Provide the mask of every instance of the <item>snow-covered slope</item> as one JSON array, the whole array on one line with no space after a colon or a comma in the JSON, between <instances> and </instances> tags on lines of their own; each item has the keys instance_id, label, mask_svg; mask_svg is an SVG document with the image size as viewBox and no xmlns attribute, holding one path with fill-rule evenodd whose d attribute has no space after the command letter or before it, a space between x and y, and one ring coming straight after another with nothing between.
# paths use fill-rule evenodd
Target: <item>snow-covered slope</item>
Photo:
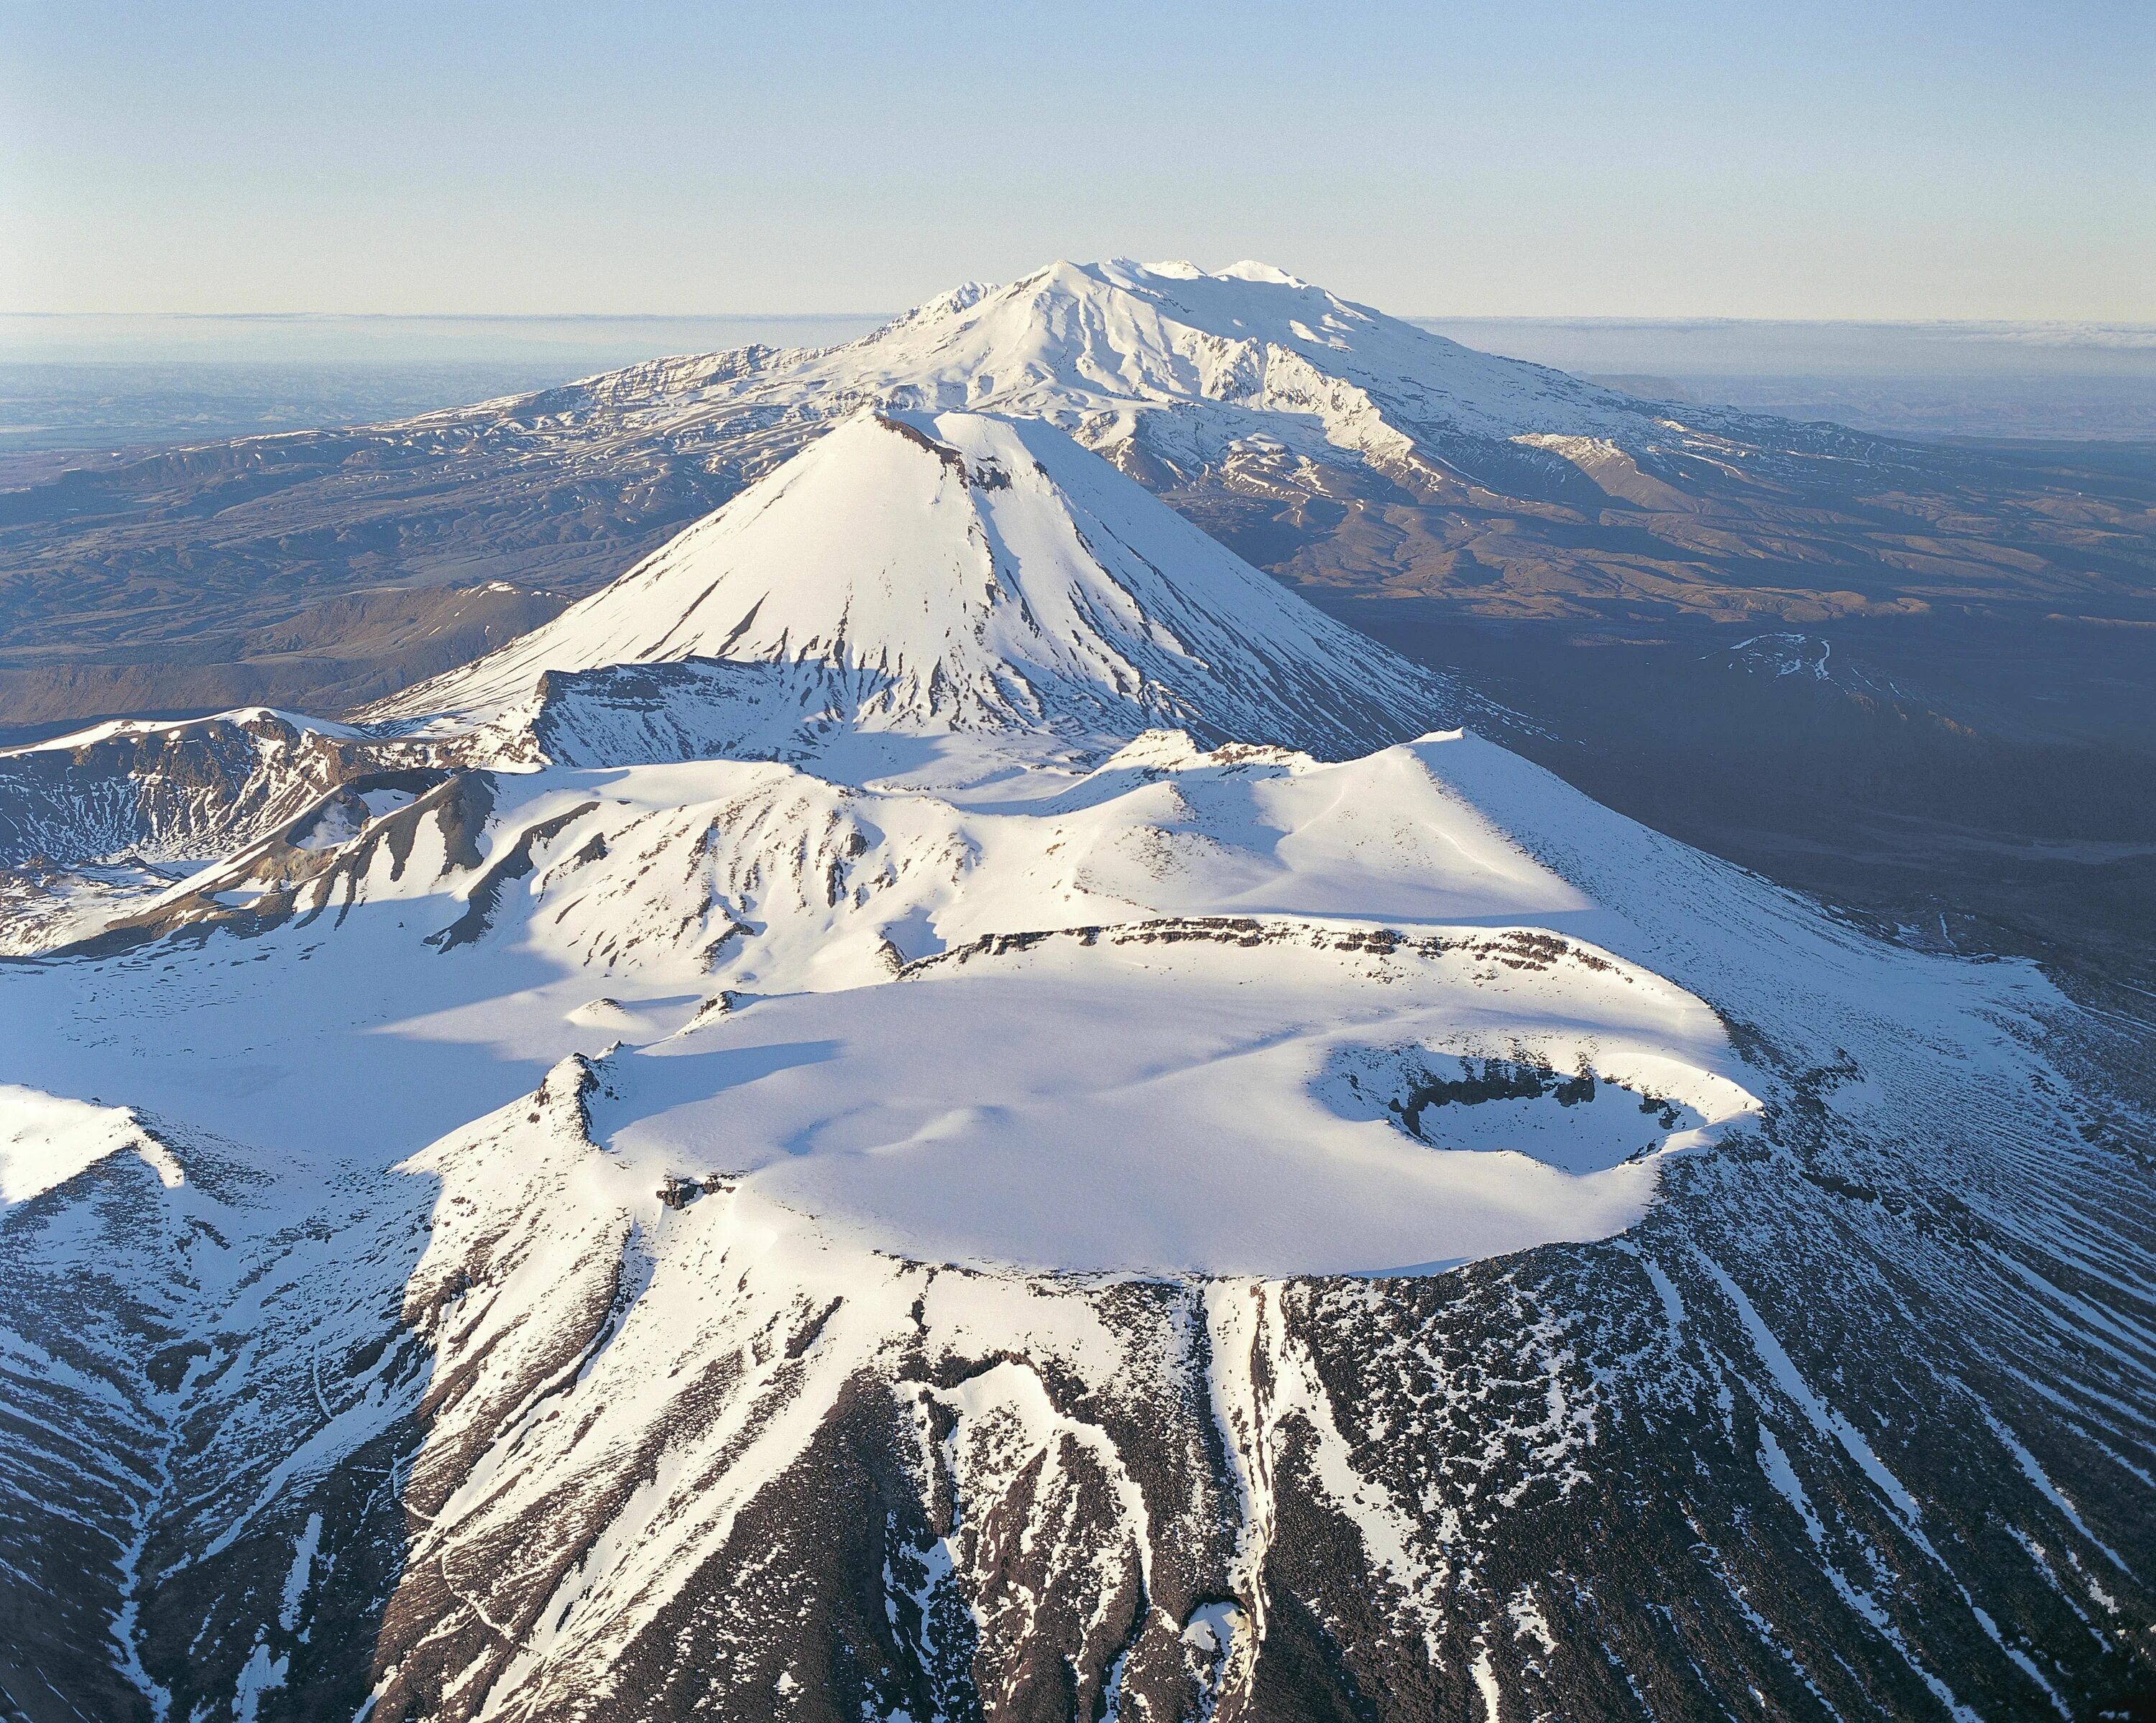
<instances>
[{"instance_id":1,"label":"snow-covered slope","mask_svg":"<svg viewBox=\"0 0 2156 1723\"><path fill-rule=\"evenodd\" d=\"M586 605L350 733L247 717L210 734L254 741L175 828L232 841L97 914L8 918L0 1024L0 1693L30 1716L432 1719L1200 1719L2090 1714L2132 1698L2156 1623L2145 1409L2156 1383L2150 1127L2124 1039L2022 965L1957 962L1883 945L1762 880L1620 818L1486 738L1428 726L1455 693L1330 625L1045 426L954 412L852 419ZM95 738L38 756L85 808L138 793L134 750L194 746L183 733ZM1189 289L1188 315L1237 303L1235 280Z\"/></svg>"},{"instance_id":2,"label":"snow-covered slope","mask_svg":"<svg viewBox=\"0 0 2156 1723\"><path fill-rule=\"evenodd\" d=\"M271 951L316 951L265 1003L326 1038L244 1093L190 1110L220 1135L245 1140L334 1092L340 1120L377 1114L413 1039L461 1048L475 1111L570 1054L642 1044L650 1057L610 1062L604 1140L650 1179L727 1177L875 1248L936 1259L1065 1270L1342 1271L1462 1259L1555 1237L1597 1236L1638 1218L1666 1150L1700 1146L1754 1111L1718 1021L1694 997L1590 941L1637 936L1506 843L1447 789L1445 761L1472 741L1430 741L1337 766L1266 750L1199 753L1180 736L1152 735L1057 797L988 808L837 786L787 766L721 762L447 782L338 848L260 844L173 889L111 942L228 929ZM434 951L445 959L404 978L394 1038L352 1038L341 1012L359 976L390 977ZM146 1045L137 1091L172 1061Z\"/></svg>"},{"instance_id":3,"label":"snow-covered slope","mask_svg":"<svg viewBox=\"0 0 2156 1723\"><path fill-rule=\"evenodd\" d=\"M856 730L1041 731L1079 745L1125 739L1152 725L1345 754L1434 727L1465 703L1448 685L1353 634L1209 539L1133 483L1046 425L959 413L904 419L870 412L853 418L603 591L522 639L384 704L373 715L490 722L536 697L542 677L696 659L775 667L733 748L816 719ZM559 710L552 719L557 756L580 757ZM712 697L692 679L678 684L690 703Z\"/></svg>"},{"instance_id":4,"label":"snow-covered slope","mask_svg":"<svg viewBox=\"0 0 2156 1723\"><path fill-rule=\"evenodd\" d=\"M1984 1357L2032 1344L2078 1424L2123 1441L2115 1376L2156 1379L2125 1318L2119 1151L2038 1041L2071 1017L2032 974L1886 951L1758 881L1610 815L1501 748L1457 736L1339 763L1152 734L1078 779L991 805L844 786L786 763L726 761L454 776L324 839L312 815L170 893L151 918L60 962L0 966L11 1076L0 1134L49 1131L0 1231L14 1341L44 1422L12 1436L14 1477L46 1480L85 1462L37 1431L95 1431L95 1505L61 1520L28 1487L6 1498L23 1572L64 1576L70 1548L109 1546L110 1574L38 1642L71 1694L127 1690L279 1715L554 1716L578 1694L613 1715L762 1714L779 1680L919 1716L1029 1714L1043 1654L1140 1715L1303 1714L1345 1679L1284 1659L1311 1609L1357 1683L1414 1679L1467 1706L1486 1683L1546 1708L1602 1669L1593 1710L1625 1715L1623 1674L1563 1649L1596 1623L1638 1679L1677 1679L1647 1618L1583 1602L1609 1527L1731 1515L1713 1547L1743 1577L1732 1680L1778 1692L1797 1655L1841 1710L1927 1716L1937 1696L2098 1690L2151 1599L2114 1565L2137 1488ZM2061 1585L2102 1629L2050 1636L2046 1581L1974 1541L2003 1503L2021 1533L2084 1564ZM1447 1263L1617 1234L1589 1255L1512 1254L1433 1281ZM1957 1321L1912 1340L1902 1305L1945 1299ZM1982 1630L2046 1634L2032 1675Z\"/></svg>"}]
</instances>

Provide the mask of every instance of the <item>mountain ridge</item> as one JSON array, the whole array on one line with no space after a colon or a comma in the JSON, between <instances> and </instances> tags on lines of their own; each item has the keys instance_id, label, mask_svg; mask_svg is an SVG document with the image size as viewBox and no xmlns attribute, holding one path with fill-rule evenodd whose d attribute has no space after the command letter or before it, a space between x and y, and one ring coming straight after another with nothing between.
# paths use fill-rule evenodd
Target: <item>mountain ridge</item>
<instances>
[{"instance_id":1,"label":"mountain ridge","mask_svg":"<svg viewBox=\"0 0 2156 1723\"><path fill-rule=\"evenodd\" d=\"M1172 449L1191 459L1216 459L1283 416L1315 420L1316 432L1291 433L1296 452L1319 459L1401 463L1445 430L1505 439L1541 432L1621 437L1630 444L1670 440L1667 409L1538 365L1479 352L1416 326L1342 300L1271 266L1246 262L1213 274L1186 264L1146 265L1120 259L1091 264L1060 260L1004 285L968 284L901 314L881 329L832 347L675 356L604 373L547 391L418 417L403 423L416 427L458 424L477 416L547 419L601 404L617 414L678 413L690 423L737 396L753 399L781 389L797 411L844 414L870 403L915 411L988 410L1046 418L1124 464ZM1194 412L1201 422L1132 442L1143 421Z\"/></svg>"}]
</instances>

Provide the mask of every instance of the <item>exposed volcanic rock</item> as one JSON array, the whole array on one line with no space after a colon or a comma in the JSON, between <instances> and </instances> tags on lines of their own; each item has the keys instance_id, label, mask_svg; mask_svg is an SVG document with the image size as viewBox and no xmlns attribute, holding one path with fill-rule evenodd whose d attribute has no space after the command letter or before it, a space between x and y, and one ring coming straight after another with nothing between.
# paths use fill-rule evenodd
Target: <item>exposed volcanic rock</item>
<instances>
[{"instance_id":1,"label":"exposed volcanic rock","mask_svg":"<svg viewBox=\"0 0 2156 1723\"><path fill-rule=\"evenodd\" d=\"M293 818L348 774L338 741L355 735L346 727L259 708L191 722L136 725L120 721L0 754L0 867L41 859L62 866L131 854L148 860L181 860L211 856Z\"/></svg>"}]
</instances>

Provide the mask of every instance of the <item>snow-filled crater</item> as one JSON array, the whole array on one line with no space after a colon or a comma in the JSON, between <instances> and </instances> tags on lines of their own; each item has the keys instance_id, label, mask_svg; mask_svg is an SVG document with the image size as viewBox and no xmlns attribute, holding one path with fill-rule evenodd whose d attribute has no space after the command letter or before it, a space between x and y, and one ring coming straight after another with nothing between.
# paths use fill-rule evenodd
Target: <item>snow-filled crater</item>
<instances>
[{"instance_id":1,"label":"snow-filled crater","mask_svg":"<svg viewBox=\"0 0 2156 1723\"><path fill-rule=\"evenodd\" d=\"M1316 1091L1345 1119L1384 1119L1418 1141L1445 1151L1517 1153L1572 1174L1587 1174L1701 1141L1705 1118L1697 1107L1639 1084L1610 1077L1586 1065L1567 1074L1536 1060L1444 1054L1419 1047L1345 1048L1337 1052Z\"/></svg>"},{"instance_id":2,"label":"snow-filled crater","mask_svg":"<svg viewBox=\"0 0 2156 1723\"><path fill-rule=\"evenodd\" d=\"M983 940L884 985L757 1000L654 1046L607 1059L591 1113L595 1140L654 1182L706 1182L736 1205L775 1205L851 1241L916 1259L1034 1270L1296 1274L1420 1270L1555 1240L1602 1238L1632 1224L1651 1199L1664 1154L1706 1144L1757 1105L1722 1070L1732 1061L1717 1020L1700 1002L1652 975L1541 935L1465 930L1414 935L1296 920L1240 919L1152 923Z\"/></svg>"}]
</instances>

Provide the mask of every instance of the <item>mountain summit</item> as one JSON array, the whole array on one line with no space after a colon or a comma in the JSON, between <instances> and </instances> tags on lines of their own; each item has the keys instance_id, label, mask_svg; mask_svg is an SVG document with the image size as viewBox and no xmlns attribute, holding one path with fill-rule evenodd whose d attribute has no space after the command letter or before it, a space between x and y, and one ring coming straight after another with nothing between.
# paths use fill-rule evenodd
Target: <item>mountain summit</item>
<instances>
[{"instance_id":1,"label":"mountain summit","mask_svg":"<svg viewBox=\"0 0 2156 1723\"><path fill-rule=\"evenodd\" d=\"M1185 262L1058 261L1005 285L967 284L942 294L855 341L812 351L761 349L651 362L492 408L536 427L594 428L610 423L639 437L668 426L726 425L730 442L783 448L816 421L868 408L927 412L982 411L1046 419L1143 477L1160 461L1178 468L1214 463L1233 452L1285 449L1326 464L1396 467L1471 444L1513 445L1527 437L1595 437L1637 449L1671 440L1671 428L1651 404L1547 367L1469 348L1404 320L1355 304L1266 264L1246 261L1213 273ZM788 411L750 427L738 418L746 403L783 399ZM467 409L413 422L444 425L470 417Z\"/></svg>"},{"instance_id":2,"label":"mountain summit","mask_svg":"<svg viewBox=\"0 0 2156 1723\"><path fill-rule=\"evenodd\" d=\"M1085 264L1060 260L1004 286L947 293L806 368L876 380L898 399L911 390L921 405L993 405L1004 411L1119 410L1135 403L1208 401L1255 411L1315 416L1330 427L1357 405L1338 386L1362 392L1408 426L1448 426L1486 435L1638 432L1650 419L1640 402L1543 367L1476 351L1402 320L1353 303L1270 265L1247 260L1210 274L1188 262L1142 264L1120 259Z\"/></svg>"},{"instance_id":3,"label":"mountain summit","mask_svg":"<svg viewBox=\"0 0 2156 1723\"><path fill-rule=\"evenodd\" d=\"M1153 726L1183 727L1203 737L1285 744L1338 758L1457 721L1462 699L1449 683L1354 635L1216 543L1121 474L1046 424L957 413L911 414L858 413L609 586L531 634L385 705L379 715L497 719L541 690L557 700L579 674L619 667L711 660L769 670L802 712L870 730L1045 731L1066 741L1113 746Z\"/></svg>"}]
</instances>

